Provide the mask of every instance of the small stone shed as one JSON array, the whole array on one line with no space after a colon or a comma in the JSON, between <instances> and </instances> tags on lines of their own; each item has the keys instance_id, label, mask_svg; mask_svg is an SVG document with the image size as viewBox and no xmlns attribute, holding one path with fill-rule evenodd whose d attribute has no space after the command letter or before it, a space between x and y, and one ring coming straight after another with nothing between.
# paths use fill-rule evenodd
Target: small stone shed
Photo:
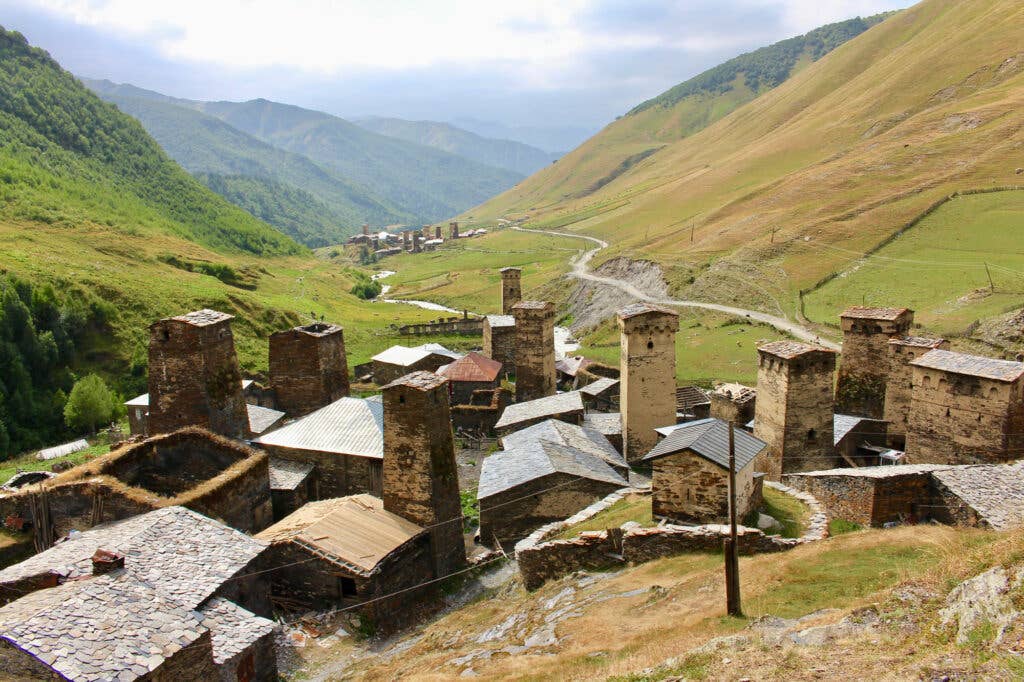
<instances>
[{"instance_id":1,"label":"small stone shed","mask_svg":"<svg viewBox=\"0 0 1024 682\"><path fill-rule=\"evenodd\" d=\"M616 408L619 401L620 379L603 377L579 389L588 410L595 410L608 411Z\"/></svg>"},{"instance_id":2,"label":"small stone shed","mask_svg":"<svg viewBox=\"0 0 1024 682\"><path fill-rule=\"evenodd\" d=\"M428 585L419 590L403 591L434 579L429 532L417 525L384 509L380 498L363 494L309 503L256 537L271 544L269 564L272 570L273 593L294 604L322 608L332 605L349 608L375 599L358 610L378 628L389 629L403 624L435 594L433 586ZM379 599L397 592L402 594Z\"/></svg>"},{"instance_id":3,"label":"small stone shed","mask_svg":"<svg viewBox=\"0 0 1024 682\"><path fill-rule=\"evenodd\" d=\"M676 387L676 402L677 420L686 420L703 419L710 416L711 400L707 392L696 385Z\"/></svg>"},{"instance_id":4,"label":"small stone shed","mask_svg":"<svg viewBox=\"0 0 1024 682\"><path fill-rule=\"evenodd\" d=\"M835 414L833 421L833 437L837 455L850 466L870 466L879 464L879 453L886 450L888 423L883 420L851 415Z\"/></svg>"},{"instance_id":5,"label":"small stone shed","mask_svg":"<svg viewBox=\"0 0 1024 682\"><path fill-rule=\"evenodd\" d=\"M710 418L678 425L644 457L643 461L652 465L652 511L655 516L688 523L726 523L728 519L728 476L729 454L728 440L729 424L719 419ZM736 471L736 494L737 516L742 517L760 502L760 477L754 476L754 460L767 447L764 442L740 429L734 429Z\"/></svg>"},{"instance_id":6,"label":"small stone shed","mask_svg":"<svg viewBox=\"0 0 1024 682\"><path fill-rule=\"evenodd\" d=\"M602 458L588 451L546 440L533 439L517 444L516 448L493 453L483 461L477 496L480 510L480 543L491 547L499 545L507 549L542 525L569 517L612 492L628 486L628 482Z\"/></svg>"},{"instance_id":7,"label":"small stone shed","mask_svg":"<svg viewBox=\"0 0 1024 682\"><path fill-rule=\"evenodd\" d=\"M271 457L269 463L269 473L274 522L278 521L295 511L311 500L315 499L314 480L315 465L307 462L295 461Z\"/></svg>"},{"instance_id":8,"label":"small stone shed","mask_svg":"<svg viewBox=\"0 0 1024 682\"><path fill-rule=\"evenodd\" d=\"M501 363L476 352L471 352L461 358L438 369L436 373L449 380L449 391L452 405L464 405L471 404L474 392L480 390L494 390L499 386L502 368Z\"/></svg>"},{"instance_id":9,"label":"small stone shed","mask_svg":"<svg viewBox=\"0 0 1024 682\"><path fill-rule=\"evenodd\" d=\"M617 412L608 413L596 412L586 412L582 425L589 430L599 433L604 436L615 449L621 454L623 449L622 427L621 414Z\"/></svg>"},{"instance_id":10,"label":"small stone shed","mask_svg":"<svg viewBox=\"0 0 1024 682\"><path fill-rule=\"evenodd\" d=\"M169 507L128 519L96 527L0 572L0 590L8 604L0 609L0 671L17 671L18 678L94 680L176 679L273 680L277 678L273 622L264 617L271 613L267 575L260 572L267 544L182 507Z\"/></svg>"},{"instance_id":11,"label":"small stone shed","mask_svg":"<svg viewBox=\"0 0 1024 682\"><path fill-rule=\"evenodd\" d=\"M628 478L629 468L623 457L602 434L587 427L571 424L558 420L550 419L518 431L508 434L501 439L502 448L506 450L520 449L531 441L545 441L577 449L599 457L623 478Z\"/></svg>"},{"instance_id":12,"label":"small stone shed","mask_svg":"<svg viewBox=\"0 0 1024 682\"><path fill-rule=\"evenodd\" d=\"M575 424L581 424L583 420L585 409L580 391L572 391L509 405L504 411L495 426L500 437L515 431L548 419L556 419Z\"/></svg>"},{"instance_id":13,"label":"small stone shed","mask_svg":"<svg viewBox=\"0 0 1024 682\"><path fill-rule=\"evenodd\" d=\"M426 371L435 372L441 367L459 359L461 355L435 343L429 343L414 347L408 347L400 345L393 346L371 358L373 377L375 383L382 386L414 371Z\"/></svg>"},{"instance_id":14,"label":"small stone shed","mask_svg":"<svg viewBox=\"0 0 1024 682\"><path fill-rule=\"evenodd\" d=\"M756 403L756 389L737 383L723 383L716 386L710 393L710 416L728 422L732 422L738 425L745 425L754 419Z\"/></svg>"},{"instance_id":15,"label":"small stone shed","mask_svg":"<svg viewBox=\"0 0 1024 682\"><path fill-rule=\"evenodd\" d=\"M361 493L382 494L383 424L383 406L379 397L364 399L345 397L254 440L254 444L270 453L274 458L314 466L312 489L309 494L311 499L323 499Z\"/></svg>"}]
</instances>

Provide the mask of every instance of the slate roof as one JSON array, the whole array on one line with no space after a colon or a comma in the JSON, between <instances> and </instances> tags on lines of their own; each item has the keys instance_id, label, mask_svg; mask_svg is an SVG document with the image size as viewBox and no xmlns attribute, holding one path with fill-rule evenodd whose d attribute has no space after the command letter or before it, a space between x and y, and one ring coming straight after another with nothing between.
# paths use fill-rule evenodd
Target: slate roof
<instances>
[{"instance_id":1,"label":"slate roof","mask_svg":"<svg viewBox=\"0 0 1024 682\"><path fill-rule=\"evenodd\" d=\"M560 372L569 376L575 377L579 371L594 363L582 355L568 356L556 361L555 365L556 371Z\"/></svg>"},{"instance_id":2,"label":"slate roof","mask_svg":"<svg viewBox=\"0 0 1024 682\"><path fill-rule=\"evenodd\" d=\"M604 482L624 487L628 487L628 482L611 468L602 458L578 449L540 440L530 440L513 449L500 451L484 458L478 488L477 499L484 499L545 476L561 473L581 478Z\"/></svg>"},{"instance_id":3,"label":"slate roof","mask_svg":"<svg viewBox=\"0 0 1024 682\"><path fill-rule=\"evenodd\" d=\"M36 459L43 460L49 460L75 453L88 448L90 444L84 439L79 439L74 441L51 447L39 450L36 454Z\"/></svg>"},{"instance_id":4,"label":"slate roof","mask_svg":"<svg viewBox=\"0 0 1024 682\"><path fill-rule=\"evenodd\" d=\"M233 319L233 315L209 309L203 309L182 315L168 318L175 321L184 322L196 326L205 326Z\"/></svg>"},{"instance_id":5,"label":"slate roof","mask_svg":"<svg viewBox=\"0 0 1024 682\"><path fill-rule=\"evenodd\" d=\"M834 445L838 445L846 436L851 431L863 422L887 423L883 420L852 415L834 414L833 422L834 426Z\"/></svg>"},{"instance_id":6,"label":"slate roof","mask_svg":"<svg viewBox=\"0 0 1024 682\"><path fill-rule=\"evenodd\" d=\"M100 548L125 555L125 572L133 578L150 584L164 598L189 609L195 608L266 549L266 543L183 507L171 506L123 520L104 524L82 532L40 553L0 571L0 584L52 572L70 579L92 574L91 556Z\"/></svg>"},{"instance_id":7,"label":"slate roof","mask_svg":"<svg viewBox=\"0 0 1024 682\"><path fill-rule=\"evenodd\" d=\"M612 413L590 412L585 415L583 422L584 427L590 430L595 431L605 436L616 435L622 435L621 413Z\"/></svg>"},{"instance_id":8,"label":"slate roof","mask_svg":"<svg viewBox=\"0 0 1024 682\"><path fill-rule=\"evenodd\" d=\"M220 598L213 598L198 611L202 625L211 631L213 657L215 664L220 665L232 659L263 637L273 632L276 628L276 624L268 619L257 616L230 601Z\"/></svg>"},{"instance_id":9,"label":"slate roof","mask_svg":"<svg viewBox=\"0 0 1024 682\"><path fill-rule=\"evenodd\" d=\"M880 320L896 320L901 316L911 311L907 308L873 307L853 306L845 310L841 313L841 317L850 318Z\"/></svg>"},{"instance_id":10,"label":"slate roof","mask_svg":"<svg viewBox=\"0 0 1024 682\"><path fill-rule=\"evenodd\" d=\"M511 315L487 315L486 318L491 329L502 327L515 327L515 318Z\"/></svg>"},{"instance_id":11,"label":"slate roof","mask_svg":"<svg viewBox=\"0 0 1024 682\"><path fill-rule=\"evenodd\" d=\"M250 430L253 434L259 435L274 427L279 421L285 417L285 412L250 404L246 404Z\"/></svg>"},{"instance_id":12,"label":"slate roof","mask_svg":"<svg viewBox=\"0 0 1024 682\"><path fill-rule=\"evenodd\" d=\"M1024 525L1024 462L1015 462L1008 464L950 467L938 470L932 474L935 479L977 513L983 523L997 530L1004 530Z\"/></svg>"},{"instance_id":13,"label":"slate roof","mask_svg":"<svg viewBox=\"0 0 1024 682\"><path fill-rule=\"evenodd\" d=\"M546 301L522 300L513 305L513 310L517 309L524 310L546 310L550 309L553 310L553 303Z\"/></svg>"},{"instance_id":14,"label":"slate roof","mask_svg":"<svg viewBox=\"0 0 1024 682\"><path fill-rule=\"evenodd\" d=\"M758 347L758 350L785 359L791 359L814 352L819 352L835 354L835 351L819 346L806 344L799 342L782 340L768 343Z\"/></svg>"},{"instance_id":15,"label":"slate roof","mask_svg":"<svg viewBox=\"0 0 1024 682\"><path fill-rule=\"evenodd\" d=\"M592 396L590 397L596 396L619 385L620 380L616 379L603 377L581 388L580 391L583 395Z\"/></svg>"},{"instance_id":16,"label":"slate roof","mask_svg":"<svg viewBox=\"0 0 1024 682\"><path fill-rule=\"evenodd\" d=\"M254 443L285 448L350 455L379 459L383 458L383 406L381 401L344 397L330 404L254 440Z\"/></svg>"},{"instance_id":17,"label":"slate roof","mask_svg":"<svg viewBox=\"0 0 1024 682\"><path fill-rule=\"evenodd\" d=\"M875 479L906 475L926 474L953 468L952 465L932 464L912 464L908 465L885 465L851 468L843 468L786 474L786 476L817 477L843 476Z\"/></svg>"},{"instance_id":18,"label":"slate roof","mask_svg":"<svg viewBox=\"0 0 1024 682\"><path fill-rule=\"evenodd\" d=\"M661 441L644 457L644 461L651 460L686 450L690 450L720 467L727 468L729 461L728 438L729 423L715 418L708 418L680 425ZM741 470L752 463L758 454L766 448L767 444L742 429L734 429L734 440L737 471Z\"/></svg>"},{"instance_id":19,"label":"slate roof","mask_svg":"<svg viewBox=\"0 0 1024 682\"><path fill-rule=\"evenodd\" d=\"M294 490L306 480L315 468L313 464L282 459L274 457L269 457L269 478L271 490Z\"/></svg>"},{"instance_id":20,"label":"slate roof","mask_svg":"<svg viewBox=\"0 0 1024 682\"><path fill-rule=\"evenodd\" d=\"M1024 375L1024 363L973 355L938 349L934 349L909 363L914 366L1005 382L1012 382Z\"/></svg>"},{"instance_id":21,"label":"slate roof","mask_svg":"<svg viewBox=\"0 0 1024 682\"><path fill-rule=\"evenodd\" d=\"M890 339L889 344L893 345L897 345L926 348L937 348L945 342L945 339L913 336L902 336Z\"/></svg>"},{"instance_id":22,"label":"slate roof","mask_svg":"<svg viewBox=\"0 0 1024 682\"><path fill-rule=\"evenodd\" d=\"M730 400L735 403L745 403L756 398L756 389L737 383L724 383L717 386L713 389L713 394Z\"/></svg>"},{"instance_id":23,"label":"slate roof","mask_svg":"<svg viewBox=\"0 0 1024 682\"><path fill-rule=\"evenodd\" d=\"M641 302L636 302L626 306L618 311L619 318L626 319L644 314L652 313L665 314L678 317L678 312L670 308L649 303Z\"/></svg>"},{"instance_id":24,"label":"slate roof","mask_svg":"<svg viewBox=\"0 0 1024 682\"><path fill-rule=\"evenodd\" d=\"M702 389L696 386L682 386L676 388L676 407L678 411L685 412L692 412L693 408L700 405L706 405L710 404L710 399L707 393Z\"/></svg>"},{"instance_id":25,"label":"slate roof","mask_svg":"<svg viewBox=\"0 0 1024 682\"><path fill-rule=\"evenodd\" d=\"M408 347L400 345L393 346L372 357L372 361L403 367L410 366L433 354L455 359L459 359L461 355L435 343L429 343L414 347Z\"/></svg>"},{"instance_id":26,"label":"slate roof","mask_svg":"<svg viewBox=\"0 0 1024 682\"><path fill-rule=\"evenodd\" d=\"M507 406L495 426L498 429L505 428L520 423L540 418L549 417L577 411L583 412L584 407L580 391L572 391L520 403L515 403Z\"/></svg>"},{"instance_id":27,"label":"slate roof","mask_svg":"<svg viewBox=\"0 0 1024 682\"><path fill-rule=\"evenodd\" d=\"M256 537L272 543L293 542L301 546L307 545L313 547L337 565L364 575L371 573L383 559L409 541L426 532L423 528L397 515L383 509L383 503L380 498L367 494L362 494L309 503L260 533Z\"/></svg>"},{"instance_id":28,"label":"slate roof","mask_svg":"<svg viewBox=\"0 0 1024 682\"><path fill-rule=\"evenodd\" d=\"M502 369L502 363L494 360L476 352L472 352L454 362L439 368L436 374L445 377L454 382L492 382L496 380Z\"/></svg>"},{"instance_id":29,"label":"slate roof","mask_svg":"<svg viewBox=\"0 0 1024 682\"><path fill-rule=\"evenodd\" d=\"M501 438L502 449L513 450L520 448L533 441L544 441L580 450L600 458L613 467L625 468L627 465L622 455L618 453L608 440L599 432L558 420L550 419L509 434Z\"/></svg>"},{"instance_id":30,"label":"slate roof","mask_svg":"<svg viewBox=\"0 0 1024 682\"><path fill-rule=\"evenodd\" d=\"M67 679L76 681L115 680L126 682L143 677L179 650L198 640L206 631L197 613L166 597L151 586L133 579L126 570L36 591L0 608L0 637L35 657Z\"/></svg>"}]
</instances>

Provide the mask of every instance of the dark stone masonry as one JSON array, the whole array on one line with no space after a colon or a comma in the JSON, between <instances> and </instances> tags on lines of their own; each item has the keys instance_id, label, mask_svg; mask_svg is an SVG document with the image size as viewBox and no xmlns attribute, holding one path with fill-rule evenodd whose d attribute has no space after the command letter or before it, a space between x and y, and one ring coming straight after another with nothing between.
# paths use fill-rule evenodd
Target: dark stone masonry
<instances>
[{"instance_id":1,"label":"dark stone masonry","mask_svg":"<svg viewBox=\"0 0 1024 682\"><path fill-rule=\"evenodd\" d=\"M301 417L349 394L349 379L343 331L340 326L322 323L315 323L271 334L269 345L269 367L270 381L276 395L277 408L287 413L290 418Z\"/></svg>"}]
</instances>

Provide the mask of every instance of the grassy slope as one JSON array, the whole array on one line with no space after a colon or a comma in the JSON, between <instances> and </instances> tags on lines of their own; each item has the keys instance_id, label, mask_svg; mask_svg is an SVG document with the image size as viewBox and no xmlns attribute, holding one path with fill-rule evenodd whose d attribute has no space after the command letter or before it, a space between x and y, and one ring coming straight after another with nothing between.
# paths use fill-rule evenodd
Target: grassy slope
<instances>
[{"instance_id":1,"label":"grassy slope","mask_svg":"<svg viewBox=\"0 0 1024 682\"><path fill-rule=\"evenodd\" d=\"M526 176L550 164L554 156L532 146L510 140L486 138L446 123L431 121L414 121L392 118L374 117L353 121L359 126L376 133L421 144L465 157L486 165L504 169Z\"/></svg>"},{"instance_id":2,"label":"grassy slope","mask_svg":"<svg viewBox=\"0 0 1024 682\"><path fill-rule=\"evenodd\" d=\"M608 238L614 252L641 253L669 265L683 264L705 272L681 293L720 300L755 301L765 289L794 310L797 291L850 262L852 254L813 248L822 242L862 253L918 214L938 198L957 189L1017 183L1024 91L1020 47L1024 42L1024 7L1011 0L981 0L969 3L927 0L857 37L780 85L695 135L673 142L582 200L566 197L593 182L581 159L606 141L604 133L548 170L471 212L479 218L518 214L536 226L559 225ZM723 288L722 274L743 274ZM573 175L569 186L558 181Z\"/></svg>"}]
</instances>

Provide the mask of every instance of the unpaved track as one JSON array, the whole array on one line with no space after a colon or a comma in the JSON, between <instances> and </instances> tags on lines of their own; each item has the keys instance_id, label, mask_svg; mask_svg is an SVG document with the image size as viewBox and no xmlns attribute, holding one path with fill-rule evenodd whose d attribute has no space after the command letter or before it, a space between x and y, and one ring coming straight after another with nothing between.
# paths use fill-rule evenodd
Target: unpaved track
<instances>
[{"instance_id":1,"label":"unpaved track","mask_svg":"<svg viewBox=\"0 0 1024 682\"><path fill-rule=\"evenodd\" d=\"M570 275L575 278L617 288L639 300L661 305L696 308L727 313L766 324L806 342L815 343L834 350L841 350L839 345L825 339L821 339L814 331L787 319L762 312L707 302L688 300L666 299L651 296L625 281L592 273L589 268L589 263L600 250L608 247L608 243L598 238L577 234L543 230L534 230L514 226L512 229L525 232L533 232L555 236L574 238L585 240L597 245L571 261L572 269Z\"/></svg>"}]
</instances>

